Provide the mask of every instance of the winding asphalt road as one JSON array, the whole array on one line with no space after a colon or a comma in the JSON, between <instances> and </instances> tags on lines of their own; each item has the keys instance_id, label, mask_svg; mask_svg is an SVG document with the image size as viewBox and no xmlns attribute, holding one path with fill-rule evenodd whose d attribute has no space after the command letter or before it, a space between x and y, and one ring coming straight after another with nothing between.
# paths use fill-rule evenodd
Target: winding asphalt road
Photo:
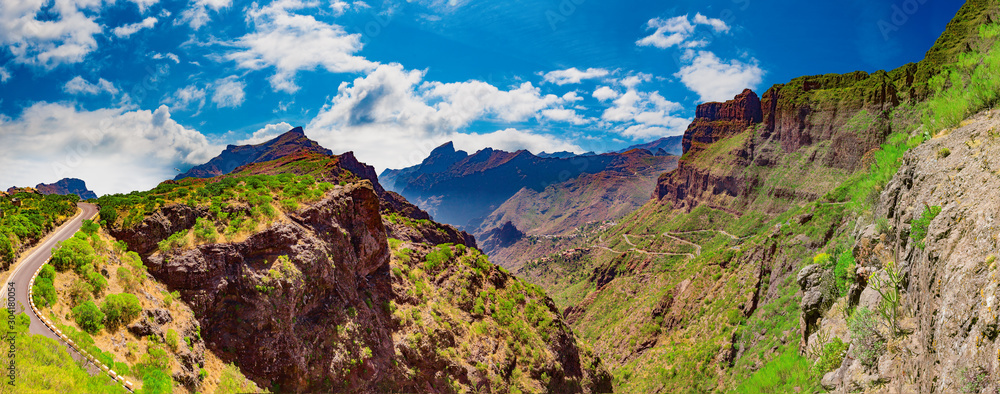
<instances>
[{"instance_id":1,"label":"winding asphalt road","mask_svg":"<svg viewBox=\"0 0 1000 394\"><path fill-rule=\"evenodd\" d=\"M31 310L28 298L28 285L31 278L39 267L45 263L51 256L53 248L60 242L70 238L80 229L83 219L93 219L99 211L96 205L85 203L78 203L78 207L82 210L80 214L53 231L52 235L34 250L30 255L25 258L9 277L7 290L13 282L15 291L15 299L17 303L17 313L26 312L30 319L29 333L43 335L62 343L58 336L46 327L42 321ZM78 353L67 345L63 343L72 356L78 360L82 358Z\"/></svg>"}]
</instances>

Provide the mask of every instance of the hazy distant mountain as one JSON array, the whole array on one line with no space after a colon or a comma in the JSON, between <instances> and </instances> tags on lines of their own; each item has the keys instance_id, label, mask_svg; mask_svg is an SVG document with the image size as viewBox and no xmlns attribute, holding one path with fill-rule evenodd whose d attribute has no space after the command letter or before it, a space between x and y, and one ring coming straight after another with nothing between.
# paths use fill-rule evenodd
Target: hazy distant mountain
<instances>
[{"instance_id":1,"label":"hazy distant mountain","mask_svg":"<svg viewBox=\"0 0 1000 394\"><path fill-rule=\"evenodd\" d=\"M469 229L478 229L482 220L507 200L523 189L537 193L544 191L546 187L578 178L583 174L597 174L612 168L625 168L638 156L643 156L645 160L659 163L670 159L656 156L646 150L637 150L627 153L608 153L599 155L560 157L541 157L524 150L508 152L487 148L470 155L463 151L456 151L452 143L447 143L435 149L420 165L398 170L386 170L378 177L384 186L399 193L433 215L437 220Z\"/></svg>"},{"instance_id":2,"label":"hazy distant mountain","mask_svg":"<svg viewBox=\"0 0 1000 394\"><path fill-rule=\"evenodd\" d=\"M97 198L97 194L88 189L84 181L76 178L65 178L51 184L40 183L34 187L39 192L44 195L53 194L65 195L74 194L78 196L82 199L86 199Z\"/></svg>"},{"instance_id":3,"label":"hazy distant mountain","mask_svg":"<svg viewBox=\"0 0 1000 394\"><path fill-rule=\"evenodd\" d=\"M683 136L672 136L668 137L664 137L648 143L633 145L627 148L618 151L619 153L628 151L634 149L644 149L659 155L672 155L679 156L683 153L682 144ZM657 152L662 149L663 153Z\"/></svg>"}]
</instances>

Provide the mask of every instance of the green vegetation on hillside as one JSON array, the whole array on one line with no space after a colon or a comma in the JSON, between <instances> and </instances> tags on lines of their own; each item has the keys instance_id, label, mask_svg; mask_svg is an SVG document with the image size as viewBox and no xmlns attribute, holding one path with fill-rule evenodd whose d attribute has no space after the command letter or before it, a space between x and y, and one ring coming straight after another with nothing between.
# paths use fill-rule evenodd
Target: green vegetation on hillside
<instances>
[{"instance_id":1,"label":"green vegetation on hillside","mask_svg":"<svg viewBox=\"0 0 1000 394\"><path fill-rule=\"evenodd\" d=\"M167 181L148 191L102 196L96 200L101 207L100 216L102 223L113 228L131 228L160 208L172 204L182 204L192 207L207 209L212 215L211 222L199 222L196 238L202 241L211 242L221 228L227 234L243 231L252 231L257 223L274 219L278 209L290 211L297 209L298 204L317 200L334 187L333 183L316 181L312 175L297 176L285 173L278 175L225 176L207 179L186 178L180 181Z\"/></svg>"},{"instance_id":2,"label":"green vegetation on hillside","mask_svg":"<svg viewBox=\"0 0 1000 394\"><path fill-rule=\"evenodd\" d=\"M12 335L16 349L14 362L16 366L17 375L13 389L17 392L26 393L56 394L71 393L92 393L96 394L109 393L128 393L123 387L105 374L91 375L74 360L61 344L56 341L41 335L31 335L27 332L29 321L28 316L24 312L13 319L16 324L8 335ZM4 351L0 357L5 365L10 365L8 352ZM0 314L4 322L8 321L9 313L4 308ZM9 387L5 377L4 386Z\"/></svg>"},{"instance_id":3,"label":"green vegetation on hillside","mask_svg":"<svg viewBox=\"0 0 1000 394\"><path fill-rule=\"evenodd\" d=\"M36 243L50 231L75 214L78 197L74 196L50 195L42 195L33 193L22 192L0 197L0 269L4 269L14 262L18 253Z\"/></svg>"}]
</instances>

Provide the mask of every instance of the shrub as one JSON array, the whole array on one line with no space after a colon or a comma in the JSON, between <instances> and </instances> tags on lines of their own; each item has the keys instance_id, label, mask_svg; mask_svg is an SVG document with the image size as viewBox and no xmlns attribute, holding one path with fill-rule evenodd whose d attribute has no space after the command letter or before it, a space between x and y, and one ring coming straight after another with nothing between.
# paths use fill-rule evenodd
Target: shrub
<instances>
[{"instance_id":1,"label":"shrub","mask_svg":"<svg viewBox=\"0 0 1000 394\"><path fill-rule=\"evenodd\" d=\"M831 258L829 254L825 253L820 253L815 255L813 259L813 263L819 265L824 268L828 268L831 264Z\"/></svg>"},{"instance_id":2,"label":"shrub","mask_svg":"<svg viewBox=\"0 0 1000 394\"><path fill-rule=\"evenodd\" d=\"M186 230L182 230L175 233L170 236L165 240L158 242L158 248L161 253L165 253L181 248L185 247L187 244L187 240L186 236L188 231Z\"/></svg>"},{"instance_id":3,"label":"shrub","mask_svg":"<svg viewBox=\"0 0 1000 394\"><path fill-rule=\"evenodd\" d=\"M8 264L13 263L16 257L14 249L9 237L7 233L3 231L0 231L0 262L5 262Z\"/></svg>"},{"instance_id":4,"label":"shrub","mask_svg":"<svg viewBox=\"0 0 1000 394\"><path fill-rule=\"evenodd\" d=\"M143 375L142 373L143 387L139 390L135 392L139 394L164 394L171 393L173 389L173 381L169 374L162 369L147 369Z\"/></svg>"},{"instance_id":5,"label":"shrub","mask_svg":"<svg viewBox=\"0 0 1000 394\"><path fill-rule=\"evenodd\" d=\"M74 280L70 287L69 292L71 307L74 307L81 304L86 301L93 299L94 288L87 282L79 278Z\"/></svg>"},{"instance_id":6,"label":"shrub","mask_svg":"<svg viewBox=\"0 0 1000 394\"><path fill-rule=\"evenodd\" d=\"M101 306L101 310L105 315L105 321L108 327L113 328L128 324L138 318L139 314L143 309L138 299L135 295L127 293L121 293L119 294L112 294L107 296Z\"/></svg>"},{"instance_id":7,"label":"shrub","mask_svg":"<svg viewBox=\"0 0 1000 394\"><path fill-rule=\"evenodd\" d=\"M57 300L57 296L55 288L51 279L45 277L39 276L35 281L32 288L33 300L34 302L39 308L54 305Z\"/></svg>"},{"instance_id":8,"label":"shrub","mask_svg":"<svg viewBox=\"0 0 1000 394\"><path fill-rule=\"evenodd\" d=\"M211 243L216 241L218 237L218 233L216 229L213 221L200 217L196 219L196 223L193 229L196 240L200 242Z\"/></svg>"},{"instance_id":9,"label":"shrub","mask_svg":"<svg viewBox=\"0 0 1000 394\"><path fill-rule=\"evenodd\" d=\"M844 250L838 255L837 262L834 269L835 283L840 296L846 295L849 288L855 281L855 277L856 273L855 268L855 260L853 254L850 250Z\"/></svg>"},{"instance_id":10,"label":"shrub","mask_svg":"<svg viewBox=\"0 0 1000 394\"><path fill-rule=\"evenodd\" d=\"M60 243L58 247L52 254L50 262L60 272L70 269L78 270L84 266L93 262L95 252L93 248L87 241L87 237L81 233L77 233L75 236Z\"/></svg>"},{"instance_id":11,"label":"shrub","mask_svg":"<svg viewBox=\"0 0 1000 394\"><path fill-rule=\"evenodd\" d=\"M822 347L821 354L815 365L817 371L821 375L840 367L846 354L848 349L848 345L842 341L839 337L835 337L833 340L827 343Z\"/></svg>"},{"instance_id":12,"label":"shrub","mask_svg":"<svg viewBox=\"0 0 1000 394\"><path fill-rule=\"evenodd\" d=\"M911 227L910 238L915 241L917 246L922 249L925 248L924 240L927 234L927 230L930 223L941 212L942 208L939 206L927 206L919 218L912 220Z\"/></svg>"},{"instance_id":13,"label":"shrub","mask_svg":"<svg viewBox=\"0 0 1000 394\"><path fill-rule=\"evenodd\" d=\"M178 344L178 335L174 329L168 329L165 338L165 343L169 346L171 350L176 351Z\"/></svg>"},{"instance_id":14,"label":"shrub","mask_svg":"<svg viewBox=\"0 0 1000 394\"><path fill-rule=\"evenodd\" d=\"M99 224L91 220L86 220L86 219L82 221L82 225L80 230L89 235L93 235L97 232L99 228Z\"/></svg>"},{"instance_id":15,"label":"shrub","mask_svg":"<svg viewBox=\"0 0 1000 394\"><path fill-rule=\"evenodd\" d=\"M105 318L104 314L93 301L89 300L72 309L73 316L75 321L80 328L89 333L94 334L104 329L104 325L103 322Z\"/></svg>"},{"instance_id":16,"label":"shrub","mask_svg":"<svg viewBox=\"0 0 1000 394\"><path fill-rule=\"evenodd\" d=\"M164 297L163 301L165 305L169 308L174 300L180 298L179 292L178 291L174 291L174 292L166 294Z\"/></svg>"},{"instance_id":17,"label":"shrub","mask_svg":"<svg viewBox=\"0 0 1000 394\"><path fill-rule=\"evenodd\" d=\"M135 276L133 274L128 268L124 267L118 267L116 271L116 275L119 282L123 289L127 291L132 291L136 286Z\"/></svg>"},{"instance_id":18,"label":"shrub","mask_svg":"<svg viewBox=\"0 0 1000 394\"><path fill-rule=\"evenodd\" d=\"M295 200L291 199L284 199L279 202L279 203L282 209L290 212L299 210L298 209L298 204Z\"/></svg>"},{"instance_id":19,"label":"shrub","mask_svg":"<svg viewBox=\"0 0 1000 394\"><path fill-rule=\"evenodd\" d=\"M45 278L51 280L49 281L54 281L56 274L55 268L51 264L46 264L42 266L41 270L38 275L39 278Z\"/></svg>"},{"instance_id":20,"label":"shrub","mask_svg":"<svg viewBox=\"0 0 1000 394\"><path fill-rule=\"evenodd\" d=\"M424 267L426 271L433 272L440 268L451 258L452 254L451 248L448 246L439 246L437 249L427 254L425 258Z\"/></svg>"},{"instance_id":21,"label":"shrub","mask_svg":"<svg viewBox=\"0 0 1000 394\"><path fill-rule=\"evenodd\" d=\"M83 274L90 285L91 285L93 293L95 297L99 297L107 287L108 284L106 279L100 273L96 272L93 268L89 268Z\"/></svg>"},{"instance_id":22,"label":"shrub","mask_svg":"<svg viewBox=\"0 0 1000 394\"><path fill-rule=\"evenodd\" d=\"M878 319L875 313L866 308L858 308L851 316L848 320L848 326L854 345L854 357L860 361L862 365L868 368L874 367L877 362L878 357L885 352L887 342L884 336L878 329L879 324Z\"/></svg>"}]
</instances>

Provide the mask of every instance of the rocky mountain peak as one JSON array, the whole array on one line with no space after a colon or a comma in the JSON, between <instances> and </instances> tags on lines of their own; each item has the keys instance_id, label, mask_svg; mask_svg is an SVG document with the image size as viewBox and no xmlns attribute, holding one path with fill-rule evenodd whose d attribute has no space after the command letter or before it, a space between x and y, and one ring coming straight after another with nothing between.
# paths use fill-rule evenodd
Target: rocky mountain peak
<instances>
[{"instance_id":1,"label":"rocky mountain peak","mask_svg":"<svg viewBox=\"0 0 1000 394\"><path fill-rule=\"evenodd\" d=\"M746 122L749 124L761 122L763 116L762 111L761 102L757 94L749 89L745 89L743 92L737 95L731 100L724 102L709 102L698 105L696 109L696 117L711 120L716 120Z\"/></svg>"},{"instance_id":2,"label":"rocky mountain peak","mask_svg":"<svg viewBox=\"0 0 1000 394\"><path fill-rule=\"evenodd\" d=\"M317 153L327 155L332 155L332 151L323 147L318 143L310 139L306 136L302 127L296 127L266 142L254 145L230 145L218 156L206 163L192 168L188 171L175 177L175 181L186 177L207 178L227 174L240 167L248 164L264 162L299 153Z\"/></svg>"}]
</instances>

